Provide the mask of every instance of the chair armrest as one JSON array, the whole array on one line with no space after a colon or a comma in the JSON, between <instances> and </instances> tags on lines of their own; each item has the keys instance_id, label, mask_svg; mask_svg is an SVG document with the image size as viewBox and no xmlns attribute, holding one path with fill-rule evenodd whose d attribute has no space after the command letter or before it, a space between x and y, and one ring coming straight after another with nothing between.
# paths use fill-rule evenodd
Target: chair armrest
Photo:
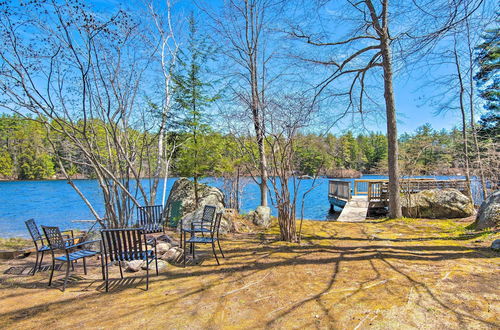
<instances>
[{"instance_id":1,"label":"chair armrest","mask_svg":"<svg viewBox=\"0 0 500 330\"><path fill-rule=\"evenodd\" d=\"M66 247L66 249L68 249L81 246L92 243L100 242L102 240L90 240L92 241L87 241L71 245Z\"/></svg>"}]
</instances>

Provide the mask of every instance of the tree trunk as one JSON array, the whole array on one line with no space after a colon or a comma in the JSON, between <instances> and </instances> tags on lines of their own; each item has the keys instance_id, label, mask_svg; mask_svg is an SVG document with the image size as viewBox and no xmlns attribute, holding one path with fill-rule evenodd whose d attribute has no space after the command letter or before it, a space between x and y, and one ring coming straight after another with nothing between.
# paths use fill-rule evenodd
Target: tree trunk
<instances>
[{"instance_id":1,"label":"tree trunk","mask_svg":"<svg viewBox=\"0 0 500 330\"><path fill-rule=\"evenodd\" d=\"M400 197L400 185L398 157L399 155L396 114L393 84L393 78L391 52L389 42L389 37L387 28L384 28L380 35L381 39L381 48L384 76L384 97L386 105L387 129L388 149L389 199L389 218L398 218L402 217Z\"/></svg>"},{"instance_id":2,"label":"tree trunk","mask_svg":"<svg viewBox=\"0 0 500 330\"><path fill-rule=\"evenodd\" d=\"M458 52L456 46L456 40L455 38L454 50L454 54L455 64L457 72L459 83L459 89L460 87L459 96L459 104L461 113L462 127L463 150L464 154L465 176L466 176L467 192L469 198L472 202L471 184L470 175L469 155L468 146L466 116L464 101L464 95L465 91L464 86L460 64L458 56Z\"/></svg>"}]
</instances>

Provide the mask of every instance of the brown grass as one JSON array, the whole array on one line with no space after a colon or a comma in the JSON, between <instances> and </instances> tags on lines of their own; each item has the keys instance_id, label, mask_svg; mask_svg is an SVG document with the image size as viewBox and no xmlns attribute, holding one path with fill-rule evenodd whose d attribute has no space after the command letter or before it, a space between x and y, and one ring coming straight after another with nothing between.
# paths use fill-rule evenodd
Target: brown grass
<instances>
[{"instance_id":1,"label":"brown grass","mask_svg":"<svg viewBox=\"0 0 500 330\"><path fill-rule=\"evenodd\" d=\"M218 267L208 253L202 265L183 268L169 265L152 278L149 291L145 291L144 272L126 275L126 280L120 282L117 268L112 270L113 288L109 293L103 292L99 263L95 259L87 277L78 265L65 292L59 290L64 271L57 271L55 288L46 288L49 272L44 271L34 276L15 275L13 270L33 266L33 258L3 262L0 266L0 323L3 328L38 328L46 325L54 329L82 327L117 328L330 328L354 329L375 328L498 328L500 311L498 274L500 263L500 255L489 250L488 246L499 234L466 232L467 223L442 220L418 220L404 219L375 221L363 223L305 222L302 245L275 241L278 230L275 226L265 233L230 235L222 243L227 256Z\"/></svg>"}]
</instances>

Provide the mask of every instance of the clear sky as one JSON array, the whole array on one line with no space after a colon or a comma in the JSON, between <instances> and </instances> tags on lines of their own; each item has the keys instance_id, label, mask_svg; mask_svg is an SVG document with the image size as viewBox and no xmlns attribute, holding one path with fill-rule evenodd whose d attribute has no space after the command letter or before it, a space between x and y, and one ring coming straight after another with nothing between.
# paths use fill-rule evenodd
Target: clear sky
<instances>
[{"instance_id":1,"label":"clear sky","mask_svg":"<svg viewBox=\"0 0 500 330\"><path fill-rule=\"evenodd\" d=\"M435 130L450 129L460 123L457 112L450 111L446 113L436 114L436 106L422 101L431 93L438 92L442 92L437 85L430 88L426 88L422 86L421 75L417 72L394 78L394 84L398 121L398 127L399 133L410 132L414 131L418 127L430 123ZM88 0L93 7L104 14L112 12L120 8L132 11L143 10L146 1L135 0L131 2L123 0ZM174 14L178 14L186 16L191 10L198 11L192 0L180 0L173 1L175 5ZM372 120L365 122L368 129L375 131L385 132L385 123L382 117L377 120ZM204 3L215 4L217 0L204 0ZM384 92L380 89L373 92L380 93ZM138 2L142 6L135 6ZM335 129L331 133L337 133Z\"/></svg>"}]
</instances>

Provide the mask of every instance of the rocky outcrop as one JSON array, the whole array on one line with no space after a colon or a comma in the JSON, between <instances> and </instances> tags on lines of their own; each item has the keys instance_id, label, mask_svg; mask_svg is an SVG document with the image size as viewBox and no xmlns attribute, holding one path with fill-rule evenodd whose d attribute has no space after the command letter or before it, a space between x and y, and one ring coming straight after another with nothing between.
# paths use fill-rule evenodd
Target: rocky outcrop
<instances>
[{"instance_id":1,"label":"rocky outcrop","mask_svg":"<svg viewBox=\"0 0 500 330\"><path fill-rule=\"evenodd\" d=\"M481 229L500 227L500 189L486 198L481 205L478 212L475 224L476 229L483 230Z\"/></svg>"},{"instance_id":2,"label":"rocky outcrop","mask_svg":"<svg viewBox=\"0 0 500 330\"><path fill-rule=\"evenodd\" d=\"M407 217L430 218L437 219L462 218L470 216L474 214L474 208L469 198L456 189L432 189L430 190L424 190L408 196L402 196L401 200L403 216Z\"/></svg>"},{"instance_id":3,"label":"rocky outcrop","mask_svg":"<svg viewBox=\"0 0 500 330\"><path fill-rule=\"evenodd\" d=\"M204 205L212 205L217 207L217 211L219 212L224 210L224 194L220 189L203 184L198 183L198 191L199 201L198 208L196 208L194 183L186 178L179 178L174 184L171 190L167 203L167 205L175 201L180 201L182 206L181 212L181 216L184 228L188 228L193 220L200 220L203 213ZM226 233L232 230L232 225L231 218L224 215L221 222L220 233Z\"/></svg>"},{"instance_id":4,"label":"rocky outcrop","mask_svg":"<svg viewBox=\"0 0 500 330\"><path fill-rule=\"evenodd\" d=\"M258 206L255 211L253 211L249 212L248 217L252 220L253 224L254 224L260 227L264 227L266 228L270 226L271 222L271 211L269 207L259 206Z\"/></svg>"}]
</instances>

